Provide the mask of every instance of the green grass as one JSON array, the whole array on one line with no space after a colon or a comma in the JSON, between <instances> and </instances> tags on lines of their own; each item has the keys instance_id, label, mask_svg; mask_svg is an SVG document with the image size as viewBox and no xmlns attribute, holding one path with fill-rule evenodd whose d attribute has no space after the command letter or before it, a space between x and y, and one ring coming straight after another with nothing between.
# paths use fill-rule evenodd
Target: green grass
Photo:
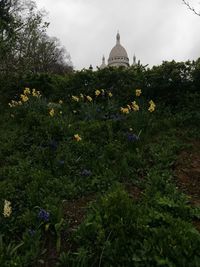
<instances>
[{"instance_id":1,"label":"green grass","mask_svg":"<svg viewBox=\"0 0 200 267\"><path fill-rule=\"evenodd\" d=\"M199 212L189 205L187 197L177 189L173 171L178 154L192 140L199 138L198 125L199 114L196 108L196 97L192 98L193 104L178 112L171 111L158 103L155 112L151 114L146 109L145 100L141 101L141 110L127 115L120 114L120 105L116 95L113 99L103 98L93 103L86 103L54 104L55 116L50 117L48 104L46 99L33 97L27 102L22 105L5 111L1 116L2 125L0 131L0 201L1 216L0 225L2 237L0 244L0 266L42 266L43 262L50 266L50 257L49 247L55 251L57 259L53 266L103 266L107 267L116 266L186 266L197 267L200 263L200 233L193 227L192 220L199 216ZM91 206L85 219L80 226L73 233L69 231L69 219L65 214L65 202L79 199L84 196L93 196L94 202ZM2 217L4 199L11 201L12 213L9 218ZM141 193L139 200L130 197L127 187L136 186ZM41 208L49 213L49 220L37 217ZM74 138L74 134L79 134L82 139L79 143ZM195 123L190 119L195 117Z\"/></svg>"}]
</instances>

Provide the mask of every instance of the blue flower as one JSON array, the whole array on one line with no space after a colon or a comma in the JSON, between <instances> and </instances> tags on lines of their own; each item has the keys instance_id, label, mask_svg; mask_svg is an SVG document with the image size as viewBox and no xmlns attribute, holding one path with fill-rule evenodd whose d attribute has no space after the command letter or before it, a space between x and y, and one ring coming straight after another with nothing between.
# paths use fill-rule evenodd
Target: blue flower
<instances>
[{"instance_id":1,"label":"blue flower","mask_svg":"<svg viewBox=\"0 0 200 267\"><path fill-rule=\"evenodd\" d=\"M120 114L113 114L110 116L110 120L111 119L114 121L120 121L124 120L124 116Z\"/></svg>"},{"instance_id":2,"label":"blue flower","mask_svg":"<svg viewBox=\"0 0 200 267\"><path fill-rule=\"evenodd\" d=\"M28 229L28 232L31 237L33 237L35 235L36 231L32 229Z\"/></svg>"},{"instance_id":3,"label":"blue flower","mask_svg":"<svg viewBox=\"0 0 200 267\"><path fill-rule=\"evenodd\" d=\"M50 216L49 212L45 211L44 209L40 209L39 213L38 214L38 218L41 220L46 222L49 221L49 216Z\"/></svg>"},{"instance_id":4,"label":"blue flower","mask_svg":"<svg viewBox=\"0 0 200 267\"><path fill-rule=\"evenodd\" d=\"M81 173L82 176L91 176L92 174L92 172L90 170L84 169Z\"/></svg>"},{"instance_id":5,"label":"blue flower","mask_svg":"<svg viewBox=\"0 0 200 267\"><path fill-rule=\"evenodd\" d=\"M49 144L50 148L54 151L56 150L58 146L58 142L57 141L53 139L54 140L51 140Z\"/></svg>"},{"instance_id":6,"label":"blue flower","mask_svg":"<svg viewBox=\"0 0 200 267\"><path fill-rule=\"evenodd\" d=\"M65 161L64 160L60 160L58 161L60 165L64 165Z\"/></svg>"},{"instance_id":7,"label":"blue flower","mask_svg":"<svg viewBox=\"0 0 200 267\"><path fill-rule=\"evenodd\" d=\"M134 134L128 133L127 136L128 141L133 142L135 142L139 140L139 136L138 136Z\"/></svg>"}]
</instances>

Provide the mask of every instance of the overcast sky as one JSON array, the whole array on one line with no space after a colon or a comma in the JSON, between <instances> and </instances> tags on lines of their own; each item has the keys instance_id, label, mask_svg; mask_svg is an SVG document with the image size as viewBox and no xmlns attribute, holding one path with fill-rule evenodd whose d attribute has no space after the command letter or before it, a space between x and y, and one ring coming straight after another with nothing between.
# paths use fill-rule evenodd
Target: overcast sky
<instances>
[{"instance_id":1,"label":"overcast sky","mask_svg":"<svg viewBox=\"0 0 200 267\"><path fill-rule=\"evenodd\" d=\"M156 65L162 63L163 60L172 60L181 61L197 59L200 55L200 16L196 16L183 5L182 0L36 0L39 9L44 8L48 13L47 17L50 24L48 31L49 35L58 37L63 45L71 55L71 59L75 69L88 68L91 63L95 67L101 64L102 55L104 54L107 61L110 51L115 44L117 31L119 30L121 37L121 44L126 48L131 64L134 52L138 60L139 58L142 64ZM188 0L199 12L200 9L200 0Z\"/></svg>"}]
</instances>

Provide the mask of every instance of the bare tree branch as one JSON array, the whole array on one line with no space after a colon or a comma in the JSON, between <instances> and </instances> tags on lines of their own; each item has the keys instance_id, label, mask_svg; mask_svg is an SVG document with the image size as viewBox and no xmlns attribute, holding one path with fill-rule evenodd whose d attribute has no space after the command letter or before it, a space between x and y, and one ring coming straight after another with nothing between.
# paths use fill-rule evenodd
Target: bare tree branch
<instances>
[{"instance_id":1,"label":"bare tree branch","mask_svg":"<svg viewBox=\"0 0 200 267\"><path fill-rule=\"evenodd\" d=\"M199 16L200 16L200 12L197 12L194 7L191 6L190 3L185 0L182 0L183 2L189 9L190 10L195 14Z\"/></svg>"}]
</instances>

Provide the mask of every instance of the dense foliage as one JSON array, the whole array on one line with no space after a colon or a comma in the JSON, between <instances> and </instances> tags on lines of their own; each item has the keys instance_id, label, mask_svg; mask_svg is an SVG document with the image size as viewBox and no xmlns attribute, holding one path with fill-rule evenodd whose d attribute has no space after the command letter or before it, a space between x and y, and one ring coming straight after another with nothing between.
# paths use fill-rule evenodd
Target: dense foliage
<instances>
[{"instance_id":1,"label":"dense foliage","mask_svg":"<svg viewBox=\"0 0 200 267\"><path fill-rule=\"evenodd\" d=\"M0 207L1 211L0 218L0 266L61 266L109 266L143 266L198 267L200 263L200 235L192 223L194 219L198 220L200 216L199 207L192 207L187 197L177 187L173 170L177 156L189 143L199 138L200 115L199 106L200 65L199 60L185 63L165 62L161 65L150 69L139 66L126 69L83 70L63 76L44 74L26 75L14 85L10 84L11 91L6 94L9 104L2 99L0 138ZM94 202L90 205L85 219L76 217L77 222L72 223L69 211L76 203L87 197Z\"/></svg>"},{"instance_id":2,"label":"dense foliage","mask_svg":"<svg viewBox=\"0 0 200 267\"><path fill-rule=\"evenodd\" d=\"M89 267L93 266L118 267L154 267L158 266L173 267L200 267L200 234L198 230L200 215L199 205L194 206L191 200L179 187L174 169L178 155L185 149L191 150L193 146L199 144L200 110L200 60L183 62L164 62L159 66L148 67L139 64L128 68L107 68L95 71L84 69L80 71L72 71L69 55L56 38L48 37L47 30L49 24L45 20L45 13L37 9L35 1L9 0L0 0L0 190L0 267L37 267L41 266L56 267Z\"/></svg>"},{"instance_id":3,"label":"dense foliage","mask_svg":"<svg viewBox=\"0 0 200 267\"><path fill-rule=\"evenodd\" d=\"M0 227L1 231L0 246L0 266L56 266L199 266L200 262L199 248L200 244L200 235L193 225L192 220L200 218L199 210L190 206L187 197L177 189L173 169L178 154L186 146L185 140L191 141L199 138L200 113L197 88L199 84L198 61L194 63L185 63L165 62L161 66L148 69L141 67L126 69L108 69L95 72L84 70L65 77L45 75L34 76L20 83L31 87L23 90L18 89L18 93L1 115L0 144L0 204L1 214ZM89 196L93 201L85 219L74 226L68 212L68 205L84 198Z\"/></svg>"},{"instance_id":4,"label":"dense foliage","mask_svg":"<svg viewBox=\"0 0 200 267\"><path fill-rule=\"evenodd\" d=\"M126 101L131 93L132 88L143 88L143 96L147 96L156 100L160 100L170 106L177 106L178 103L181 102L182 96L189 92L189 93L198 91L200 86L200 61L199 59L195 61L181 62L170 61L172 62L164 62L159 66L154 66L151 68L145 67L141 65L133 66L127 69L119 68L118 69L112 68L108 68L101 70L95 71L84 69L83 70L67 74L64 76L54 75L50 75L46 73L38 74L28 74L23 76L23 79L13 80L10 85L12 89L12 94L9 95L11 99L15 93L19 93L19 88L26 87L36 88L42 92L47 97L57 100L61 98L66 100L72 94L79 94L82 92L89 94L93 94L94 88L106 88L116 94L116 92L120 100ZM7 95L9 94L9 86L7 89ZM13 87L16 90L13 92Z\"/></svg>"},{"instance_id":5,"label":"dense foliage","mask_svg":"<svg viewBox=\"0 0 200 267\"><path fill-rule=\"evenodd\" d=\"M17 86L17 82L25 75L43 73L52 73L63 74L72 71L72 67L69 55L64 47L62 47L58 39L54 37L50 37L47 33L49 23L45 21L45 11L38 10L34 0L1 0L0 3L0 77L1 81L0 88L1 96L4 97L8 96L8 92L13 86Z\"/></svg>"}]
</instances>

